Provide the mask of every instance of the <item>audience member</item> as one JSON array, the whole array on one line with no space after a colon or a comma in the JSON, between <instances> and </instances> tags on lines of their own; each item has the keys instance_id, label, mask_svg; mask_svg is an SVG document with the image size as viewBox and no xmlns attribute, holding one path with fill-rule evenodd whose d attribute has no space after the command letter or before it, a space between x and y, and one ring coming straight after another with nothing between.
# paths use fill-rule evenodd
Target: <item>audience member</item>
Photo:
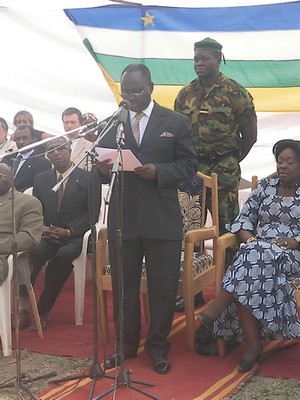
<instances>
[{"instance_id":1,"label":"audience member","mask_svg":"<svg viewBox=\"0 0 300 400\"><path fill-rule=\"evenodd\" d=\"M5 119L0 117L0 155L2 155L6 153L7 152L13 151L17 149L16 143L14 141L7 137L8 133L8 125Z\"/></svg>"},{"instance_id":2,"label":"audience member","mask_svg":"<svg viewBox=\"0 0 300 400\"><path fill-rule=\"evenodd\" d=\"M20 126L24 125L28 125L32 127L33 128L35 132L35 136L38 142L39 141L49 137L53 137L54 135L38 130L34 128L34 122L33 117L31 113L25 110L20 110L22 111L17 112L15 116L14 117L13 122L17 129Z\"/></svg>"},{"instance_id":3,"label":"audience member","mask_svg":"<svg viewBox=\"0 0 300 400\"><path fill-rule=\"evenodd\" d=\"M12 156L6 156L2 161L12 166L14 175L14 186L18 191L23 192L28 188L33 186L34 176L40 172L41 172L51 168L51 164L44 156L39 154L35 149L24 152L20 152L16 155ZM15 132L15 141L19 150L26 146L27 146L36 142L35 131L30 125L21 125Z\"/></svg>"},{"instance_id":4,"label":"audience member","mask_svg":"<svg viewBox=\"0 0 300 400\"><path fill-rule=\"evenodd\" d=\"M80 137L80 132L79 128L84 125L83 117L81 112L77 108L71 107L63 111L62 116L63 125L65 132L69 132L75 129L77 129L75 132L68 134L68 138L70 139L72 152L71 159L75 164L89 151L92 146L91 142L83 137ZM84 169L90 171L93 166L89 155L79 164L79 167Z\"/></svg>"},{"instance_id":5,"label":"audience member","mask_svg":"<svg viewBox=\"0 0 300 400\"><path fill-rule=\"evenodd\" d=\"M220 234L225 232L225 224L235 218L239 211L238 198L238 190L240 178L240 161L244 159L257 139L257 120L252 97L245 88L232 79L227 77L219 71L222 58L222 45L213 39L206 38L194 44L194 68L198 77L179 91L175 103L175 110L181 112L189 117L192 125L192 133L196 149L200 171L210 176L213 172L218 174L219 198L219 216ZM208 195L208 207L211 211L211 199Z\"/></svg>"},{"instance_id":6,"label":"audience member","mask_svg":"<svg viewBox=\"0 0 300 400\"><path fill-rule=\"evenodd\" d=\"M38 302L38 308L42 325L45 329L47 322L47 316L54 304L62 288L73 268L72 261L80 255L84 233L90 228L90 223L88 206L89 202L88 193L89 173L79 168L75 168L64 183L60 187L57 192L51 191L56 183L67 175L73 169L73 164L70 159L71 155L70 144L67 139L60 137L46 144L48 157L54 168L37 175L34 182L33 193L42 203L44 219L44 228L41 241L38 247L31 252L31 258L33 267L32 282L34 284L41 268L47 263L44 286L43 291ZM33 319L31 326L32 330L37 328Z\"/></svg>"},{"instance_id":7,"label":"audience member","mask_svg":"<svg viewBox=\"0 0 300 400\"><path fill-rule=\"evenodd\" d=\"M188 119L180 114L160 106L151 99L153 85L149 69L144 64L131 64L124 69L121 76L121 96L130 103L129 119L125 126L125 149L130 149L142 165L131 172L125 172L120 175L123 199L119 212L122 216L122 243L121 250L124 290L121 304L118 289L118 239L115 234L119 226L116 192L114 187L109 210L108 223L109 249L112 276L114 315L116 330L116 353L105 359L105 368L112 368L121 363L120 340L118 326L120 314L120 303L123 307L124 317L124 359L136 357L140 341L141 328L140 301L139 295L143 256L146 260L149 306L151 322L145 343L145 351L151 358L156 372L162 374L168 373L171 367L168 357L170 345L167 339L171 328L178 285L183 228L177 190L177 186L179 182L195 175L198 167ZM116 148L116 127L112 127L112 132L106 135L99 143L100 147ZM110 160L106 160L97 164L104 181L107 181L111 168Z\"/></svg>"},{"instance_id":8,"label":"audience member","mask_svg":"<svg viewBox=\"0 0 300 400\"><path fill-rule=\"evenodd\" d=\"M278 177L262 179L255 190L251 193L239 216L227 226L230 232L237 234L241 244L240 250L227 270L223 278L220 291L214 301L210 303L200 318L202 322L200 330L204 339L202 344L205 349L206 341L212 332L218 337L228 340L232 338L239 341L245 340L245 349L242 359L239 364L239 371L244 372L251 370L261 353L261 339L289 339L300 338L300 324L295 296L292 286L289 282L289 278L300 277L300 141L286 139L278 142L274 145L273 150L277 164Z\"/></svg>"},{"instance_id":9,"label":"audience member","mask_svg":"<svg viewBox=\"0 0 300 400\"><path fill-rule=\"evenodd\" d=\"M94 123L95 127L98 121L97 118L94 114L90 113L87 113L83 114L83 123L84 125ZM97 138L97 134L96 136L95 131L92 126L91 128L88 128L84 131L85 135L85 139L91 142L95 142Z\"/></svg>"},{"instance_id":10,"label":"audience member","mask_svg":"<svg viewBox=\"0 0 300 400\"><path fill-rule=\"evenodd\" d=\"M7 277L8 271L7 257L12 253L12 247L14 239L17 244L17 248L18 252L27 251L38 245L41 238L43 225L42 207L40 201L31 196L15 191L13 200L12 193L13 182L11 176L11 170L6 164L0 163L0 255L0 286L4 282ZM22 257L17 257L17 266L18 278L30 273L28 265L28 258ZM25 312L21 302L18 311L21 330L24 326L22 324L25 319L29 320L28 303ZM13 232L13 228L12 201L14 201L14 213L16 232ZM31 279L27 275L27 280Z\"/></svg>"}]
</instances>

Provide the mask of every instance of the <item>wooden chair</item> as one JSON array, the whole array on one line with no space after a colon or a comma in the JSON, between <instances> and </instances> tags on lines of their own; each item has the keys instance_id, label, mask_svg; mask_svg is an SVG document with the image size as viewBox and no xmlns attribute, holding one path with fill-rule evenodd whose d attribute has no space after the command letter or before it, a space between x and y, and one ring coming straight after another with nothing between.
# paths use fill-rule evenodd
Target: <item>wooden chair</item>
<instances>
[{"instance_id":1,"label":"wooden chair","mask_svg":"<svg viewBox=\"0 0 300 400\"><path fill-rule=\"evenodd\" d=\"M187 328L187 339L189 349L194 350L195 321L194 308L194 295L202 291L207 287L213 285L215 281L215 261L214 256L209 255L202 251L205 240L213 239L213 250L216 251L216 240L219 234L218 213L218 196L217 175L214 174L210 177L198 172L196 176L202 180L201 202L199 220L194 222L200 227L188 232L185 236L183 258L179 282L178 293L183 297L185 306L185 313ZM97 252L97 283L99 295L99 302L100 322L103 332L104 340L108 340L108 331L106 293L112 290L110 270L109 262L107 252L107 235L106 228L100 229ZM146 270L143 269L141 278L140 293L143 295L145 315L147 319L148 314L147 291L148 292ZM204 227L206 214L206 198L208 189L212 192L212 219L213 225L210 227ZM200 250L195 252L195 247L200 248Z\"/></svg>"},{"instance_id":2,"label":"wooden chair","mask_svg":"<svg viewBox=\"0 0 300 400\"><path fill-rule=\"evenodd\" d=\"M215 284L216 266L216 242L219 235L218 200L218 193L217 174L213 173L210 177L202 173L198 172L196 176L200 177L203 183L200 202L202 215L200 226L199 228L188 230L185 236L184 243L183 262L181 268L181 272L179 282L178 293L183 297L185 308L185 312L187 339L188 348L194 352L195 346L194 342L196 326L195 325L195 317L194 296L202 291L213 284L216 292L217 288ZM211 218L212 222L212 226L205 226L206 218L206 199L208 190L211 190L212 207ZM208 254L204 251L205 241L212 240L212 255ZM195 251L196 247L200 250Z\"/></svg>"}]
</instances>

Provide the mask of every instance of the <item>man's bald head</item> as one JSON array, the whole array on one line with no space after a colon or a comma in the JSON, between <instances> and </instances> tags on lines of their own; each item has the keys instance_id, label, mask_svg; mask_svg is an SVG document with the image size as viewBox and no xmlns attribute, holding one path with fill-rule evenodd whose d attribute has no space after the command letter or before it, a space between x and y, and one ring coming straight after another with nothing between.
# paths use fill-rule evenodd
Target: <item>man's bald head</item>
<instances>
[{"instance_id":1,"label":"man's bald head","mask_svg":"<svg viewBox=\"0 0 300 400\"><path fill-rule=\"evenodd\" d=\"M0 163L0 196L4 195L5 194L9 191L12 186L11 171L9 166L4 163Z\"/></svg>"}]
</instances>

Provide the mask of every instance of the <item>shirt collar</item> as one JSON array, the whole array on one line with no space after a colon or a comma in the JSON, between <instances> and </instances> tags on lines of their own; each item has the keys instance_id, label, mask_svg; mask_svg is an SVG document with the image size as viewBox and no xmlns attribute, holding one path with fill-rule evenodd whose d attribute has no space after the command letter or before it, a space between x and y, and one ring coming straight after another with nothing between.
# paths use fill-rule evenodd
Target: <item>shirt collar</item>
<instances>
[{"instance_id":1,"label":"shirt collar","mask_svg":"<svg viewBox=\"0 0 300 400\"><path fill-rule=\"evenodd\" d=\"M149 119L152 112L154 106L154 102L152 98L149 104L146 109L142 110L142 111L148 118ZM138 114L139 113L129 110L130 120L131 121L135 118L136 114Z\"/></svg>"}]
</instances>

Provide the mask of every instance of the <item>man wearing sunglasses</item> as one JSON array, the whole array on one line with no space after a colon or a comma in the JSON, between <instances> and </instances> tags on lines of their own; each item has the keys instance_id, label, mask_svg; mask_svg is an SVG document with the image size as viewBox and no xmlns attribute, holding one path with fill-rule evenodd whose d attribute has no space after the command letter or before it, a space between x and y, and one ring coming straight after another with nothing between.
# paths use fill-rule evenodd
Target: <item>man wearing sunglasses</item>
<instances>
[{"instance_id":1,"label":"man wearing sunglasses","mask_svg":"<svg viewBox=\"0 0 300 400\"><path fill-rule=\"evenodd\" d=\"M195 175L198 166L188 118L178 113L160 106L152 100L153 85L149 69L144 64L131 64L126 67L121 76L121 95L129 104L129 116L124 129L125 136L123 149L130 149L142 165L131 172L124 172L120 178L123 195L121 206L122 222L122 259L124 287L124 360L137 356L141 331L139 292L143 257L146 261L149 307L151 322L145 343L145 350L152 360L155 372L165 374L169 372L171 364L167 357L169 352L170 344L167 339L171 328L179 277L181 246L183 234L182 220L177 191L177 186L179 182ZM112 275L115 326L118 327L119 310L118 269L116 231L119 225L116 194L114 189L109 209L108 222L109 250ZM117 352L105 360L105 368L110 369L121 363L119 332L117 328ZM116 148L116 129L115 127L99 143L100 147ZM111 167L110 160L104 160L97 165L102 176L103 182L107 182Z\"/></svg>"},{"instance_id":2,"label":"man wearing sunglasses","mask_svg":"<svg viewBox=\"0 0 300 400\"><path fill-rule=\"evenodd\" d=\"M61 136L47 144L47 155L53 166L51 170L38 174L35 179L33 189L33 195L39 199L43 207L44 225L42 239L38 247L31 252L31 257L33 269L31 279L34 284L41 268L47 263L44 286L43 291L38 302L38 306L42 327L45 328L47 324L47 316L52 308L61 290L72 271L73 267L72 261L80 255L84 233L90 228L88 192L89 173L78 167L72 170L74 164L71 161L71 151L69 141ZM60 180L61 183L56 193L52 189ZM34 319L29 328L37 329Z\"/></svg>"}]
</instances>

